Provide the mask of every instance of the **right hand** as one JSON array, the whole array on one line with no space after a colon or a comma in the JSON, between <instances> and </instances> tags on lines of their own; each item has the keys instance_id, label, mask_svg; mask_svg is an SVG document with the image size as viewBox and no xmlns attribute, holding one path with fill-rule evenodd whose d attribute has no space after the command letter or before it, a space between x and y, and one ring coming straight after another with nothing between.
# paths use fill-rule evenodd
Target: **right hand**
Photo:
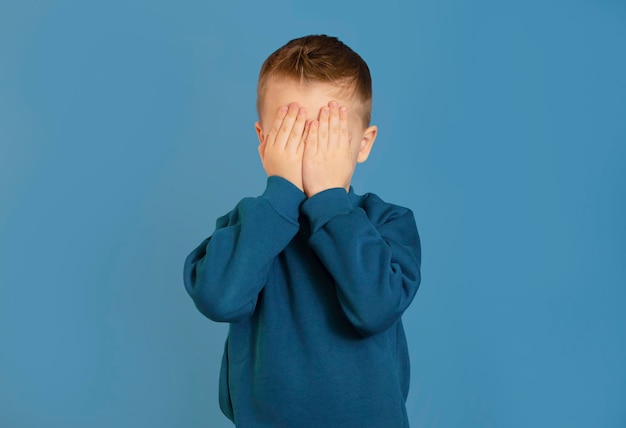
<instances>
[{"instance_id":1,"label":"right hand","mask_svg":"<svg viewBox=\"0 0 626 428\"><path fill-rule=\"evenodd\" d=\"M309 123L306 119L306 110L294 102L286 106L281 107L278 111L276 119L268 135L265 135L258 148L263 167L268 176L279 176L289 181L303 191L302 174L302 161L304 150L304 140L308 131Z\"/></svg>"}]
</instances>

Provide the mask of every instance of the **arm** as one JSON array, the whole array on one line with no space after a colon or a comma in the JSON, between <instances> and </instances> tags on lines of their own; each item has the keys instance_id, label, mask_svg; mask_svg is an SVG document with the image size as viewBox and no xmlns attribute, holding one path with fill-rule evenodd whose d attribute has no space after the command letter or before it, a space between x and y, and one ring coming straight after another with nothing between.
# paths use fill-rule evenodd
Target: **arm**
<instances>
[{"instance_id":1,"label":"arm","mask_svg":"<svg viewBox=\"0 0 626 428\"><path fill-rule=\"evenodd\" d=\"M228 214L218 219L214 234L205 240L187 256L184 265L184 284L199 311L212 320L224 322L234 322L252 314L256 305L258 295L264 286L273 260L288 244L299 229L298 217L299 206L305 195L287 180L277 176L270 176L267 181L267 186L263 195L257 198L245 198Z\"/></svg>"},{"instance_id":2,"label":"arm","mask_svg":"<svg viewBox=\"0 0 626 428\"><path fill-rule=\"evenodd\" d=\"M304 148L303 138L307 128L305 111L293 102L287 107L281 107L277 113L269 133L265 135L257 121L257 130L259 134L259 154L268 177L266 190L260 198L244 198L233 211L217 221L216 231L189 254L184 263L184 285L201 313L214 321L235 322L253 313L259 294L266 282L273 260L287 245L299 229L298 217L300 204L305 198L302 188L302 155Z\"/></svg>"},{"instance_id":3,"label":"arm","mask_svg":"<svg viewBox=\"0 0 626 428\"><path fill-rule=\"evenodd\" d=\"M375 226L362 208L352 206L344 189L334 188L319 193L304 202L301 210L310 218L312 234L309 243L335 281L337 296L345 315L358 332L365 336L380 333L395 324L412 301L420 284L421 247L419 237L412 212L384 205L385 211L380 213L381 223Z\"/></svg>"},{"instance_id":4,"label":"arm","mask_svg":"<svg viewBox=\"0 0 626 428\"><path fill-rule=\"evenodd\" d=\"M376 134L376 127L369 127L359 134L350 132L347 109L332 101L320 110L319 120L312 122L305 140L305 150L303 158L303 187L308 199L302 206L302 210L309 218L311 225L310 245L335 280L338 299L346 316L358 332L365 336L376 334L387 329L397 322L414 297L420 282L421 249L412 211L380 203L369 204L366 210L352 206L347 193L356 163L366 160Z\"/></svg>"}]
</instances>

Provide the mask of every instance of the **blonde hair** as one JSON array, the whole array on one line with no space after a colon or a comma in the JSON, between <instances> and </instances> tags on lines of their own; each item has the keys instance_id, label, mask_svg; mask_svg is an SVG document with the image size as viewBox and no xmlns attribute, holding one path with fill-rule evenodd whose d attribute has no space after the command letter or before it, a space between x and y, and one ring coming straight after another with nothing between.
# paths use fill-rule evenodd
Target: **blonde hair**
<instances>
[{"instance_id":1,"label":"blonde hair","mask_svg":"<svg viewBox=\"0 0 626 428\"><path fill-rule=\"evenodd\" d=\"M302 84L320 82L336 84L339 88L347 92L349 96L356 96L360 104L360 114L364 127L368 126L371 120L372 100L372 89L371 78L368 66L360 56L337 38L321 34L306 36L292 40L272 53L264 62L260 70L257 89L257 114L261 115L262 100L266 84L270 77L294 79Z\"/></svg>"}]
</instances>

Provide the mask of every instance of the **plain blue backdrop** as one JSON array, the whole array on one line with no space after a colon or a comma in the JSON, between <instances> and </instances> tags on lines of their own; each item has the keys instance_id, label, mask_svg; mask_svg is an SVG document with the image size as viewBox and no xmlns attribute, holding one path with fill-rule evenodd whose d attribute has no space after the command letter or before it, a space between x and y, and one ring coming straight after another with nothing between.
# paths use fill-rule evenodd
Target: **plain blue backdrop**
<instances>
[{"instance_id":1,"label":"plain blue backdrop","mask_svg":"<svg viewBox=\"0 0 626 428\"><path fill-rule=\"evenodd\" d=\"M185 256L214 230L215 222L243 197L261 194L265 181L254 132L256 75L264 58L290 39L312 33L336 34L369 63L374 83L373 121L381 130L369 161L358 167L353 183L357 194L369 191L414 210L423 245L423 283L404 318L413 369L407 407L413 427L626 427L626 3L617 0L557 1L442 0L355 2L68 1L2 1L0 11L0 427L232 427L219 410L217 398L219 364L228 326L204 319L183 289L182 269Z\"/></svg>"}]
</instances>

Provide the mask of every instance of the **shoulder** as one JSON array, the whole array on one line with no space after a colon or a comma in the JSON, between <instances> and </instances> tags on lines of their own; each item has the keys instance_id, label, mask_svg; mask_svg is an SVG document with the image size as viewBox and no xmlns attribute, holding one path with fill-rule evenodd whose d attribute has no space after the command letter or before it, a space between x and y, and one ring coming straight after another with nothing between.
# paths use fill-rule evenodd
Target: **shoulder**
<instances>
[{"instance_id":1,"label":"shoulder","mask_svg":"<svg viewBox=\"0 0 626 428\"><path fill-rule=\"evenodd\" d=\"M355 206L363 209L372 223L376 225L382 225L392 221L405 218L412 222L413 222L413 214L412 210L406 207L384 201L381 197L374 193L369 192L362 195L354 195L354 202Z\"/></svg>"}]
</instances>

